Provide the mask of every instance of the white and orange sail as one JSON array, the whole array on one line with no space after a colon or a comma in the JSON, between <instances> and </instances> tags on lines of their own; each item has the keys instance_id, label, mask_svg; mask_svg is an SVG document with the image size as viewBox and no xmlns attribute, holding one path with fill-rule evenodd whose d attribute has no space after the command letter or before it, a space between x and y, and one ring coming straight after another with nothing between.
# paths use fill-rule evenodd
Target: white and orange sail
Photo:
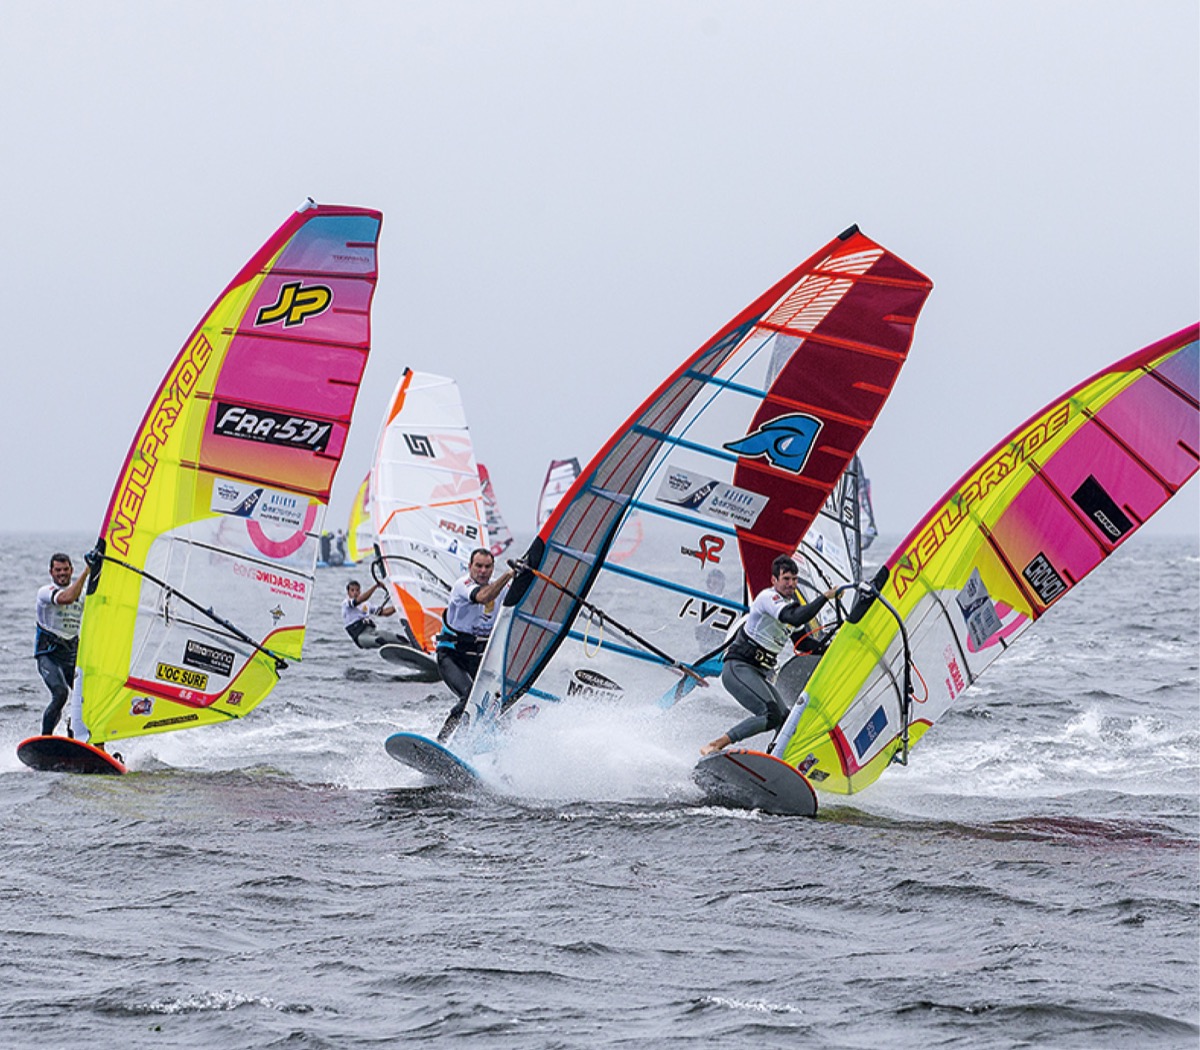
<instances>
[{"instance_id":1,"label":"white and orange sail","mask_svg":"<svg viewBox=\"0 0 1200 1050\"><path fill-rule=\"evenodd\" d=\"M459 390L453 379L405 369L389 403L379 436L371 482L372 514L378 555L373 571L385 579L397 609L407 621L418 644L426 652L433 652L452 584L466 572L471 550L489 546L486 503Z\"/></svg>"}]
</instances>

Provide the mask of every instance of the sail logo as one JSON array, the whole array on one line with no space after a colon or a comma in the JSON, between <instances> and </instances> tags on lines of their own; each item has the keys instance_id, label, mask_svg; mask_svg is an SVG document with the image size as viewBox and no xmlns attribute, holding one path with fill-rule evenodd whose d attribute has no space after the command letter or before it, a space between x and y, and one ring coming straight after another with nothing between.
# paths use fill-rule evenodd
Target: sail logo
<instances>
[{"instance_id":1,"label":"sail logo","mask_svg":"<svg viewBox=\"0 0 1200 1050\"><path fill-rule=\"evenodd\" d=\"M822 421L804 413L794 413L788 415L776 417L738 441L727 443L722 447L740 456L750 458L765 458L771 465L796 474L801 473L807 463L823 425Z\"/></svg>"},{"instance_id":2,"label":"sail logo","mask_svg":"<svg viewBox=\"0 0 1200 1050\"><path fill-rule=\"evenodd\" d=\"M264 583L274 593L281 593L293 597L302 599L306 598L306 585L304 581L291 578L272 571L261 569L254 569L252 576L255 582Z\"/></svg>"},{"instance_id":3,"label":"sail logo","mask_svg":"<svg viewBox=\"0 0 1200 1050\"><path fill-rule=\"evenodd\" d=\"M994 492L1016 492L1007 481L1026 464L1032 464L1033 454L1057 437L1067 426L1071 419L1072 402L1068 401L1055 407L1016 439L998 451L945 503L893 567L890 574L898 597L902 597L963 523L982 520L983 502ZM1033 474L1030 466L1026 474Z\"/></svg>"},{"instance_id":4,"label":"sail logo","mask_svg":"<svg viewBox=\"0 0 1200 1050\"><path fill-rule=\"evenodd\" d=\"M853 739L854 750L860 762L880 737L889 722L887 714L882 706L879 706L863 725Z\"/></svg>"},{"instance_id":5,"label":"sail logo","mask_svg":"<svg viewBox=\"0 0 1200 1050\"><path fill-rule=\"evenodd\" d=\"M956 655L952 646L948 645L943 652L943 656L948 675L944 680L949 698L953 700L966 689L967 685ZM918 702L924 702L925 698L914 697Z\"/></svg>"},{"instance_id":6,"label":"sail logo","mask_svg":"<svg viewBox=\"0 0 1200 1050\"><path fill-rule=\"evenodd\" d=\"M233 516L246 517L251 517L263 493L263 489L257 488L227 512Z\"/></svg>"},{"instance_id":7,"label":"sail logo","mask_svg":"<svg viewBox=\"0 0 1200 1050\"><path fill-rule=\"evenodd\" d=\"M1022 571L1022 576L1033 588L1044 605L1049 605L1068 589L1065 582L1043 553L1038 553Z\"/></svg>"},{"instance_id":8,"label":"sail logo","mask_svg":"<svg viewBox=\"0 0 1200 1050\"><path fill-rule=\"evenodd\" d=\"M436 453L428 436L404 433L404 440L411 454L415 456L431 458L436 458Z\"/></svg>"},{"instance_id":9,"label":"sail logo","mask_svg":"<svg viewBox=\"0 0 1200 1050\"><path fill-rule=\"evenodd\" d=\"M231 673L235 657L233 652L217 648L188 638L185 647L185 652L182 662L188 666L200 668L216 674L228 677Z\"/></svg>"},{"instance_id":10,"label":"sail logo","mask_svg":"<svg viewBox=\"0 0 1200 1050\"><path fill-rule=\"evenodd\" d=\"M332 427L332 423L221 402L218 402L213 425L213 433L220 436L289 447L298 447L315 452L323 451L327 446Z\"/></svg>"},{"instance_id":11,"label":"sail logo","mask_svg":"<svg viewBox=\"0 0 1200 1050\"><path fill-rule=\"evenodd\" d=\"M1134 528L1133 522L1118 506L1115 501L1103 487L1094 475L1089 475L1071 496L1072 500L1088 515L1109 541L1115 543Z\"/></svg>"},{"instance_id":12,"label":"sail logo","mask_svg":"<svg viewBox=\"0 0 1200 1050\"><path fill-rule=\"evenodd\" d=\"M108 540L119 553L127 555L142 505L159 461L159 450L166 444L175 424L182 414L185 401L190 397L212 355L212 346L202 333L180 356L178 363L169 375L130 454L130 466L113 500L113 513Z\"/></svg>"},{"instance_id":13,"label":"sail logo","mask_svg":"<svg viewBox=\"0 0 1200 1050\"><path fill-rule=\"evenodd\" d=\"M669 506L696 512L704 517L743 528L752 528L768 501L768 497L669 464L655 496L656 500Z\"/></svg>"},{"instance_id":14,"label":"sail logo","mask_svg":"<svg viewBox=\"0 0 1200 1050\"><path fill-rule=\"evenodd\" d=\"M702 568L710 562L720 564L719 552L723 550L726 542L723 538L706 533L701 539L697 548L690 548L681 546L681 554L697 558Z\"/></svg>"},{"instance_id":15,"label":"sail logo","mask_svg":"<svg viewBox=\"0 0 1200 1050\"><path fill-rule=\"evenodd\" d=\"M203 691L207 688L209 676L202 672L189 670L165 663L159 662L156 668L155 677L159 680L171 683L185 688Z\"/></svg>"},{"instance_id":16,"label":"sail logo","mask_svg":"<svg viewBox=\"0 0 1200 1050\"><path fill-rule=\"evenodd\" d=\"M568 682L567 689L567 697L584 697L605 700L618 699L624 691L623 687L605 675L590 668L575 668Z\"/></svg>"},{"instance_id":17,"label":"sail logo","mask_svg":"<svg viewBox=\"0 0 1200 1050\"><path fill-rule=\"evenodd\" d=\"M285 329L301 325L307 320L328 310L333 300L332 290L326 285L303 286L302 281L284 283L280 288L278 297L274 305L261 307L256 317L255 326L271 325L282 320Z\"/></svg>"}]
</instances>

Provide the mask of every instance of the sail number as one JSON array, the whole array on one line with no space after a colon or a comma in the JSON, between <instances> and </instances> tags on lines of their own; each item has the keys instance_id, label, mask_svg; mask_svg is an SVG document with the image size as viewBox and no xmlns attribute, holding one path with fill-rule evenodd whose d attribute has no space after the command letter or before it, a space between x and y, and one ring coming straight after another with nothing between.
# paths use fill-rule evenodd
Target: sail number
<instances>
[{"instance_id":1,"label":"sail number","mask_svg":"<svg viewBox=\"0 0 1200 1050\"><path fill-rule=\"evenodd\" d=\"M735 610L716 603L690 597L685 602L677 614L678 618L682 619L690 617L698 620L700 624L725 633L736 621L738 615Z\"/></svg>"},{"instance_id":2,"label":"sail number","mask_svg":"<svg viewBox=\"0 0 1200 1050\"><path fill-rule=\"evenodd\" d=\"M300 447L313 451L323 451L327 445L332 423L219 402L214 419L213 433L222 436L292 447Z\"/></svg>"}]
</instances>

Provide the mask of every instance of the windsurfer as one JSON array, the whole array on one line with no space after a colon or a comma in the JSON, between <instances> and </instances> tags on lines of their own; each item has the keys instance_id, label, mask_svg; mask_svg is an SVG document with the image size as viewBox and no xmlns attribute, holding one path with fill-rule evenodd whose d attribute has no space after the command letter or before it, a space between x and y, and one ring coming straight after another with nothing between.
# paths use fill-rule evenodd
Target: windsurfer
<instances>
[{"instance_id":1,"label":"windsurfer","mask_svg":"<svg viewBox=\"0 0 1200 1050\"><path fill-rule=\"evenodd\" d=\"M787 718L788 708L772 682L777 655L797 631L818 615L827 602L836 598L837 590L832 588L805 605L797 599L798 566L790 556L782 555L772 562L771 586L765 589L755 598L745 622L738 630L725 656L721 679L723 686L751 715L701 749L701 755L709 755L751 736L770 730L778 730Z\"/></svg>"},{"instance_id":2,"label":"windsurfer","mask_svg":"<svg viewBox=\"0 0 1200 1050\"><path fill-rule=\"evenodd\" d=\"M455 583L443 617L444 627L437 637L437 666L443 680L458 698L438 735L439 743L447 740L461 721L494 621L495 603L503 594L515 574L512 569L493 581L494 557L488 549L478 548L471 552L467 574Z\"/></svg>"},{"instance_id":3,"label":"windsurfer","mask_svg":"<svg viewBox=\"0 0 1200 1050\"><path fill-rule=\"evenodd\" d=\"M378 629L372 616L392 616L396 610L389 606L386 597L379 607L372 609L369 604L370 598L382 585L377 581L363 594L359 581L352 580L346 584L347 597L342 604L343 623L347 632L359 648L368 649L380 648L385 645L409 645L410 641L393 632Z\"/></svg>"},{"instance_id":4,"label":"windsurfer","mask_svg":"<svg viewBox=\"0 0 1200 1050\"><path fill-rule=\"evenodd\" d=\"M49 572L53 582L39 589L36 602L36 630L35 653L39 672L51 695L51 701L44 711L42 722L42 736L52 735L60 719L74 682L79 633L82 614L82 590L89 572L87 566L72 583L73 566L69 556L63 553L55 553L50 557Z\"/></svg>"}]
</instances>

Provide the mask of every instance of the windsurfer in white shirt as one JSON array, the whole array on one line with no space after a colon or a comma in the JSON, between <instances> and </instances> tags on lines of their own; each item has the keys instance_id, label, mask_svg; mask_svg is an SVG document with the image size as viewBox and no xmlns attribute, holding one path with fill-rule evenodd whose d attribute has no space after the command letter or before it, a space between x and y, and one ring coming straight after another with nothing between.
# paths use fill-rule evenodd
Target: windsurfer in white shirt
<instances>
[{"instance_id":1,"label":"windsurfer in white shirt","mask_svg":"<svg viewBox=\"0 0 1200 1050\"><path fill-rule=\"evenodd\" d=\"M53 735L73 686L83 603L80 599L89 571L87 566L72 583L73 566L69 556L63 553L55 553L50 557L49 572L53 582L40 588L37 594L35 655L39 672L51 695L51 701L44 711L42 721L42 736Z\"/></svg>"},{"instance_id":2,"label":"windsurfer in white shirt","mask_svg":"<svg viewBox=\"0 0 1200 1050\"><path fill-rule=\"evenodd\" d=\"M352 580L346 584L347 597L342 604L343 623L347 632L359 648L370 649L379 648L385 645L410 645L409 640L392 632L378 629L372 616L392 616L396 610L389 606L387 597L378 608L372 609L369 604L370 597L382 586L377 580L364 594L358 581Z\"/></svg>"},{"instance_id":3,"label":"windsurfer in white shirt","mask_svg":"<svg viewBox=\"0 0 1200 1050\"><path fill-rule=\"evenodd\" d=\"M755 598L745 622L738 630L725 656L721 679L723 686L751 715L702 748L701 755L708 755L754 735L770 730L778 730L787 718L789 709L773 684L773 674L778 654L799 629L818 614L828 601L836 597L837 589L830 589L810 603L802 604L796 597L798 566L790 556L782 555L772 562L771 587L765 589Z\"/></svg>"},{"instance_id":4,"label":"windsurfer in white shirt","mask_svg":"<svg viewBox=\"0 0 1200 1050\"><path fill-rule=\"evenodd\" d=\"M438 735L439 743L447 740L462 719L475 677L478 673L480 662L494 623L495 603L501 597L515 574L511 569L493 582L494 557L487 548L477 548L471 552L467 574L454 584L443 618L444 626L437 638L437 666L443 680L458 698Z\"/></svg>"}]
</instances>

